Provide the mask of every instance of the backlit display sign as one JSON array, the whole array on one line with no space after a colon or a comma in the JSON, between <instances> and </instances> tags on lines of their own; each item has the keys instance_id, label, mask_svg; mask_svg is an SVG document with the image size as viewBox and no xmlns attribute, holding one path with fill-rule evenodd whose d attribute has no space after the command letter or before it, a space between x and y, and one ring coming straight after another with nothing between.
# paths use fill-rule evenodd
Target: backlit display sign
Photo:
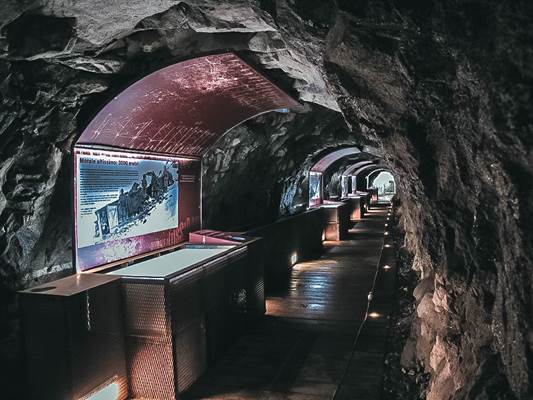
<instances>
[{"instance_id":1,"label":"backlit display sign","mask_svg":"<svg viewBox=\"0 0 533 400\"><path fill-rule=\"evenodd\" d=\"M74 207L75 211L75 248L77 269L82 271L114 261L173 245L185 240L185 235L190 229L199 227L199 209L192 199L199 195L199 161L173 157L76 148L75 153Z\"/></svg>"}]
</instances>

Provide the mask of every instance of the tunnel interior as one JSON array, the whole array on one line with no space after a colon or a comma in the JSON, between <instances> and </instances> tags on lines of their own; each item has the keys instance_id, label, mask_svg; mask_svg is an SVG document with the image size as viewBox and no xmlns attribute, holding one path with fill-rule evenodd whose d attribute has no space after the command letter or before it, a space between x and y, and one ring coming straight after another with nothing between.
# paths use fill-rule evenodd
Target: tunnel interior
<instances>
[{"instance_id":1,"label":"tunnel interior","mask_svg":"<svg viewBox=\"0 0 533 400\"><path fill-rule=\"evenodd\" d=\"M267 388L239 381L240 388L211 387L200 379L188 396L198 398L253 390L248 396L280 394L312 398L348 398L369 352L346 352L346 365L316 350L327 338L325 331L293 322L301 316L310 320L331 319L332 342L350 349L352 336L358 338L356 349L370 349L385 336L387 368L377 361L384 398L471 399L530 399L533 358L532 264L533 172L530 110L532 6L527 2L368 2L238 1L24 1L6 0L0 17L0 351L9 371L1 377L5 398L24 398L32 358L25 341L23 290L54 291L56 279L76 277L76 151L114 151L188 160L180 175L195 179L193 211L177 210L184 217L170 243L128 251L105 260L122 262L125 255L169 256L154 250L185 243L185 234L205 229L193 245L246 246L249 254L261 253L267 314L251 329L233 313L225 314L236 336L266 342L269 334L282 338L289 348L267 347L294 371L305 371L332 391L323 393L296 373L280 372ZM87 311L106 308L89 294L74 309L88 332L110 324L109 319L92 319ZM251 287L234 285L225 301L229 310L262 310L248 300ZM200 321L181 330L184 346L218 324L214 308ZM109 389L114 399L140 388L121 380L92 388L94 396ZM358 312L367 317L359 335L355 323L342 330L339 321ZM190 66L190 75L158 76L178 64ZM360 266L369 260L367 276L342 263L349 259ZM262 237L261 243L234 244L240 237ZM241 282L248 273L236 273L223 282ZM269 368L285 372L274 362L259 370L271 378ZM374 271L377 267L375 299L369 302ZM59 335L51 335L42 347L54 347ZM378 261L362 249L385 253ZM246 352L246 342L236 341L236 351ZM210 342L208 360L219 347ZM232 362L219 361L221 366L231 372ZM337 222L340 215L349 216L347 225ZM195 69L199 57L210 61ZM192 290L187 304L202 290ZM317 361L310 368L305 354ZM168 77L169 91L160 89ZM187 88L182 94L172 84ZM163 361L171 366L172 353Z\"/></svg>"}]
</instances>

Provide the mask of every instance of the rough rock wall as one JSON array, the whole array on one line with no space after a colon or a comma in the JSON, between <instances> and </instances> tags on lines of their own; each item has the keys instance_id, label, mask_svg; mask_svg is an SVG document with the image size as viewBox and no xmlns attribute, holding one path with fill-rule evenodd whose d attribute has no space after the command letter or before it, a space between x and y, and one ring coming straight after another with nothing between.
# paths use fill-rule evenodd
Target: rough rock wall
<instances>
[{"instance_id":1,"label":"rough rock wall","mask_svg":"<svg viewBox=\"0 0 533 400\"><path fill-rule=\"evenodd\" d=\"M331 75L337 77L340 104L348 120L375 134L384 155L397 174L401 199L400 222L406 233L405 245L414 255L413 267L421 272L422 280L415 291L417 318L412 329L412 342L403 355L405 364L413 364L415 356L422 360L431 376L427 399L448 399L529 398L532 394L532 243L531 239L533 166L532 149L532 116L527 110L531 104L532 48L524 44L532 39L532 7L526 3L448 2L400 3L377 3L359 10L346 4L330 31L326 61Z\"/></svg>"},{"instance_id":2,"label":"rough rock wall","mask_svg":"<svg viewBox=\"0 0 533 400\"><path fill-rule=\"evenodd\" d=\"M14 366L4 378L14 384L20 352L14 289L29 285L32 281L71 271L70 216L71 144L95 112L131 81L176 60L205 52L232 48L308 106L308 114L263 116L230 132L205 158L205 220L213 227L241 228L271 220L281 213L296 212L306 200L306 173L319 150L341 144L370 144L395 169L402 205L399 218L406 233L405 248L414 255L413 265L423 278L415 293L418 303L411 343L403 355L405 364L421 358L431 376L428 399L528 398L531 394L532 333L532 172L531 61L532 9L526 2L435 1L263 0L222 1L120 0L11 0L0 3L0 270L1 278L0 334L2 359Z\"/></svg>"}]
</instances>

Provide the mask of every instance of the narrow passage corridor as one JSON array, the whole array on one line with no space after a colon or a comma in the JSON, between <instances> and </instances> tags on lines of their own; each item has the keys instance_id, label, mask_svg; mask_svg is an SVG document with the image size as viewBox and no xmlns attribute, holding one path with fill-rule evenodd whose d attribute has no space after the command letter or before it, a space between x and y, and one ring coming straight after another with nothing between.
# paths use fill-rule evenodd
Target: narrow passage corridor
<instances>
[{"instance_id":1,"label":"narrow passage corridor","mask_svg":"<svg viewBox=\"0 0 533 400\"><path fill-rule=\"evenodd\" d=\"M267 298L267 313L260 323L245 333L227 352L183 397L187 399L255 399L268 400L289 399L293 400L344 399L379 399L387 332L387 318L394 296L395 269L392 242L384 233L387 229L388 208L373 209L351 229L348 240L336 242L325 242L325 252L320 259L297 263L293 267L287 288L281 289ZM373 290L372 301L368 307L368 296Z\"/></svg>"}]
</instances>

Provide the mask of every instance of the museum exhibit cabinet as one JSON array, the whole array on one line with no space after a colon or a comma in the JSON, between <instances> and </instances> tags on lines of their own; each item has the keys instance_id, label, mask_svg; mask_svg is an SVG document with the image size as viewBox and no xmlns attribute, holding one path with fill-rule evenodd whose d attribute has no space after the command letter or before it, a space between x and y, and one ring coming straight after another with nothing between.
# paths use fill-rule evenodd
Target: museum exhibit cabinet
<instances>
[{"instance_id":1,"label":"museum exhibit cabinet","mask_svg":"<svg viewBox=\"0 0 533 400\"><path fill-rule=\"evenodd\" d=\"M325 202L320 206L324 210L325 228L324 232L326 241L327 240L337 241L346 239L349 230L350 220L350 206L348 202Z\"/></svg>"},{"instance_id":2,"label":"museum exhibit cabinet","mask_svg":"<svg viewBox=\"0 0 533 400\"><path fill-rule=\"evenodd\" d=\"M245 277L246 304L242 312L247 321L253 320L263 315L265 311L265 295L264 272L264 247L263 238L245 234L242 232L224 232L212 230L202 230L189 233L189 243L194 244L213 244L242 245L246 246L246 262L247 266L243 273Z\"/></svg>"},{"instance_id":3,"label":"museum exhibit cabinet","mask_svg":"<svg viewBox=\"0 0 533 400\"><path fill-rule=\"evenodd\" d=\"M115 276L96 274L78 274L20 292L20 299L22 315L22 325L28 370L28 394L30 399L55 399L59 400L84 399L99 395L121 400L126 399L128 394L125 355L120 278Z\"/></svg>"},{"instance_id":4,"label":"museum exhibit cabinet","mask_svg":"<svg viewBox=\"0 0 533 400\"><path fill-rule=\"evenodd\" d=\"M206 287L205 294L208 360L215 361L232 344L247 325L254 322L265 313L264 253L262 238L247 236L240 232L224 232L212 230L203 230L189 233L189 242L199 244L237 245L246 246L246 255L233 262L227 268L214 267L207 270L205 280Z\"/></svg>"},{"instance_id":5,"label":"museum exhibit cabinet","mask_svg":"<svg viewBox=\"0 0 533 400\"><path fill-rule=\"evenodd\" d=\"M370 195L369 204L369 206L378 205L379 201L378 190L377 188L369 188L367 189Z\"/></svg>"},{"instance_id":6,"label":"museum exhibit cabinet","mask_svg":"<svg viewBox=\"0 0 533 400\"><path fill-rule=\"evenodd\" d=\"M323 209L319 207L313 207L304 212L279 219L272 223L255 228L246 234L255 237L261 237L261 241L257 247L257 253L261 255L264 273L265 286L271 290L277 289L286 282L293 265L300 261L318 257L323 253L323 242L324 222Z\"/></svg>"},{"instance_id":7,"label":"museum exhibit cabinet","mask_svg":"<svg viewBox=\"0 0 533 400\"><path fill-rule=\"evenodd\" d=\"M220 305L225 323L229 323L233 293L244 290L244 279L234 279L246 270L246 247L225 245L192 245L186 244L169 253L108 272L112 275L121 277L124 301L127 356L131 395L136 398L172 399L191 385L206 370L208 355L207 339L218 335L207 324L214 304ZM220 282L224 283L223 289L215 286Z\"/></svg>"},{"instance_id":8,"label":"museum exhibit cabinet","mask_svg":"<svg viewBox=\"0 0 533 400\"><path fill-rule=\"evenodd\" d=\"M364 217L365 213L368 211L371 197L370 193L365 191L358 191L354 192L354 194L360 197L361 207L362 217Z\"/></svg>"},{"instance_id":9,"label":"museum exhibit cabinet","mask_svg":"<svg viewBox=\"0 0 533 400\"><path fill-rule=\"evenodd\" d=\"M364 211L363 207L364 201L361 196L354 194L348 194L347 197L347 201L349 202L350 206L350 220L353 221L359 221L364 215Z\"/></svg>"}]
</instances>

